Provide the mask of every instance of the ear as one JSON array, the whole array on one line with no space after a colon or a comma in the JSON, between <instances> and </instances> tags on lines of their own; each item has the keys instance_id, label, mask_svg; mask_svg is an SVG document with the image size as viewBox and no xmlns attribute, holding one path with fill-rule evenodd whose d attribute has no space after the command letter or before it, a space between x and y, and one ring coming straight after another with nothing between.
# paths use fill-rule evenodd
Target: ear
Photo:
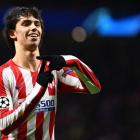
<instances>
[{"instance_id":1,"label":"ear","mask_svg":"<svg viewBox=\"0 0 140 140\"><path fill-rule=\"evenodd\" d=\"M12 30L12 29L8 31L8 34L10 37L11 38L14 40L18 39L17 38L15 32L15 30Z\"/></svg>"}]
</instances>

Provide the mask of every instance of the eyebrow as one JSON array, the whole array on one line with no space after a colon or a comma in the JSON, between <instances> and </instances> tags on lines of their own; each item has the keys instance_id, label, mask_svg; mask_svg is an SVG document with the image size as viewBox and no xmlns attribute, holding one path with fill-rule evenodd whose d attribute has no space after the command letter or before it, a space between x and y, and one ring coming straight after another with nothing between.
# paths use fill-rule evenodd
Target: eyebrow
<instances>
[{"instance_id":1,"label":"eyebrow","mask_svg":"<svg viewBox=\"0 0 140 140\"><path fill-rule=\"evenodd\" d=\"M31 22L32 20L27 19L23 20L25 19L22 20L20 19L21 22ZM34 22L38 23L42 23L38 20L34 20Z\"/></svg>"}]
</instances>

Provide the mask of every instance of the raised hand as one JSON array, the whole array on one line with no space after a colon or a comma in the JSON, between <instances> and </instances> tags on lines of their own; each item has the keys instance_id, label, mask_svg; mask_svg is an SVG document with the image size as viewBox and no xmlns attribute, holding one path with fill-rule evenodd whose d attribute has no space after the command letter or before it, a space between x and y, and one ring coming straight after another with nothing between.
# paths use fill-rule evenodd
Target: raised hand
<instances>
[{"instance_id":1,"label":"raised hand","mask_svg":"<svg viewBox=\"0 0 140 140\"><path fill-rule=\"evenodd\" d=\"M44 71L45 66L46 62L46 61L44 58L43 61L38 75L37 79L37 83L46 88L47 88L49 81L51 83L53 79L53 74L51 74L51 70L49 70L45 72Z\"/></svg>"},{"instance_id":2,"label":"raised hand","mask_svg":"<svg viewBox=\"0 0 140 140\"><path fill-rule=\"evenodd\" d=\"M44 55L42 56L37 56L36 58L40 60L44 60L44 59L48 61L50 61L49 67L51 71L54 70L58 70L62 69L62 67L66 66L66 64L65 60L62 56L58 55Z\"/></svg>"}]
</instances>

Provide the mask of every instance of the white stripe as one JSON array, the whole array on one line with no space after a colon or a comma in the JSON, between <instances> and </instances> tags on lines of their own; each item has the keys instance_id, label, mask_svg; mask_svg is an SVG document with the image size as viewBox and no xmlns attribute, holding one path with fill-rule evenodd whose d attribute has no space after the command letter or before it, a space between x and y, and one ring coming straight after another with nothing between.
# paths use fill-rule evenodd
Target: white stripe
<instances>
[{"instance_id":1,"label":"white stripe","mask_svg":"<svg viewBox=\"0 0 140 140\"><path fill-rule=\"evenodd\" d=\"M63 58L67 61L67 60L71 60L76 59L80 61L82 65L83 65L91 72L93 71L84 63L76 57L71 55L62 55Z\"/></svg>"},{"instance_id":2,"label":"white stripe","mask_svg":"<svg viewBox=\"0 0 140 140\"><path fill-rule=\"evenodd\" d=\"M48 112L44 112L44 116L43 129L43 140L50 140L49 130L50 116L50 112L46 111ZM44 100L51 100L51 97L55 97L53 96L49 96L48 89L48 87L43 97L41 98Z\"/></svg>"},{"instance_id":3,"label":"white stripe","mask_svg":"<svg viewBox=\"0 0 140 140\"><path fill-rule=\"evenodd\" d=\"M56 115L57 107L57 81L54 82L56 82L55 87L55 99L54 97L55 103L55 113ZM55 133L54 135L55 126L55 122L53 128L52 140L55 140L55 135L54 137ZM55 79L59 79L57 78L55 77ZM55 76L56 76L56 75L55 74ZM56 117L55 118L56 120Z\"/></svg>"},{"instance_id":4,"label":"white stripe","mask_svg":"<svg viewBox=\"0 0 140 140\"><path fill-rule=\"evenodd\" d=\"M59 79L61 82L71 86L74 86L81 89L84 89L79 79L75 77L68 75L65 77L62 76L62 72L63 74L64 72L63 68L62 70L60 70L58 74L59 74Z\"/></svg>"},{"instance_id":5,"label":"white stripe","mask_svg":"<svg viewBox=\"0 0 140 140\"><path fill-rule=\"evenodd\" d=\"M15 131L11 131L13 132L8 135L9 140L13 140L17 139L17 131L18 129L13 130Z\"/></svg>"},{"instance_id":6,"label":"white stripe","mask_svg":"<svg viewBox=\"0 0 140 140\"><path fill-rule=\"evenodd\" d=\"M1 125L0 125L0 129L3 130L4 129L19 118L22 114L22 112L24 112L27 107L31 102L33 99L38 93L41 87L40 85L36 83L36 84L32 92L32 94L29 94L26 99L26 102L23 102L22 105L17 108L14 112L7 116L1 119L0 120L0 124L3 124Z\"/></svg>"},{"instance_id":7,"label":"white stripe","mask_svg":"<svg viewBox=\"0 0 140 140\"><path fill-rule=\"evenodd\" d=\"M36 114L34 114L32 115L30 120L28 120L27 125L27 137L28 135L27 139L34 140L35 138L36 122Z\"/></svg>"},{"instance_id":8,"label":"white stripe","mask_svg":"<svg viewBox=\"0 0 140 140\"><path fill-rule=\"evenodd\" d=\"M50 113L52 112L44 112L44 116L43 129L43 140L50 140L49 128L50 120ZM54 74L55 82L55 96L49 96L48 90L47 88L46 93L43 97L43 99L47 99L46 100L50 99L54 99L55 106L54 104L55 108L55 112L56 114L57 102L57 88L56 90L57 86L57 75L56 71L51 72ZM52 140L54 140L54 133L53 131Z\"/></svg>"},{"instance_id":9,"label":"white stripe","mask_svg":"<svg viewBox=\"0 0 140 140\"><path fill-rule=\"evenodd\" d=\"M52 140L55 140L54 133L55 125L54 127L52 136Z\"/></svg>"},{"instance_id":10,"label":"white stripe","mask_svg":"<svg viewBox=\"0 0 140 140\"><path fill-rule=\"evenodd\" d=\"M62 55L60 56L64 57L65 60L68 61L66 60L78 59L77 57L70 55Z\"/></svg>"},{"instance_id":11,"label":"white stripe","mask_svg":"<svg viewBox=\"0 0 140 140\"><path fill-rule=\"evenodd\" d=\"M33 113L30 117L31 119L30 118L27 122L27 139L35 139L35 135L36 125L36 114ZM30 92L31 94L32 89L33 91L33 86L31 72L25 69L21 68L19 68L21 72L24 79L25 84L26 88L26 97Z\"/></svg>"},{"instance_id":12,"label":"white stripe","mask_svg":"<svg viewBox=\"0 0 140 140\"><path fill-rule=\"evenodd\" d=\"M50 116L50 112L44 112L44 116L43 129L43 140L50 140L49 130Z\"/></svg>"},{"instance_id":13,"label":"white stripe","mask_svg":"<svg viewBox=\"0 0 140 140\"><path fill-rule=\"evenodd\" d=\"M33 88L32 78L31 73L30 71L22 68L19 68L19 69L21 72L25 83L26 89L26 97L30 92L31 94L31 92Z\"/></svg>"},{"instance_id":14,"label":"white stripe","mask_svg":"<svg viewBox=\"0 0 140 140\"><path fill-rule=\"evenodd\" d=\"M55 99L54 97L55 103L55 114L57 110L57 90L58 82L58 78L57 71L54 71L56 72L52 74L54 74L55 82L54 84L55 88Z\"/></svg>"},{"instance_id":15,"label":"white stripe","mask_svg":"<svg viewBox=\"0 0 140 140\"><path fill-rule=\"evenodd\" d=\"M15 89L16 81L14 74L10 67L8 67L4 69L3 72L3 79L5 90L10 101L10 105L9 110L11 110L18 105L18 93L19 95L18 90ZM12 98L9 90L9 86L10 86L12 93L13 98Z\"/></svg>"}]
</instances>

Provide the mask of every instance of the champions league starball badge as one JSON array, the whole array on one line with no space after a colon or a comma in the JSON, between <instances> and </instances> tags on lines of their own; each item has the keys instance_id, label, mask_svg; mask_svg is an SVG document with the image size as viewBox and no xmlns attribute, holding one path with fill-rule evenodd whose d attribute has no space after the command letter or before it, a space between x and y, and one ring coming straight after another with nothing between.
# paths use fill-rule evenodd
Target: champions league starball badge
<instances>
[{"instance_id":1,"label":"champions league starball badge","mask_svg":"<svg viewBox=\"0 0 140 140\"><path fill-rule=\"evenodd\" d=\"M2 96L0 98L0 109L4 109L8 108L10 104L9 103L9 99L7 97L3 96Z\"/></svg>"}]
</instances>

